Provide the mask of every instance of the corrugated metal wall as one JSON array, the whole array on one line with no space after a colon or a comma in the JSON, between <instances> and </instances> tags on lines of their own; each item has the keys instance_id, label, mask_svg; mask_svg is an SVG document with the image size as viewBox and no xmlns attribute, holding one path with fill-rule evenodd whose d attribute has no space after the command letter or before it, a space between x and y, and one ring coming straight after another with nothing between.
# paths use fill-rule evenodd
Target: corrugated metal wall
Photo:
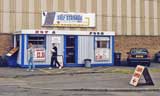
<instances>
[{"instance_id":1,"label":"corrugated metal wall","mask_svg":"<svg viewBox=\"0 0 160 96\"><path fill-rule=\"evenodd\" d=\"M78 63L80 64L84 64L84 59L91 59L92 60L92 64L101 64L108 63L112 63L112 52L111 54L112 50L112 44L114 43L110 43L110 57L109 55L110 58L111 59L105 62L103 60L102 62L100 61L96 62L95 59L94 55L95 57L94 46L95 46L94 43L95 45L94 38L93 36L79 36L78 39ZM112 37L110 37L110 41L112 42Z\"/></svg>"},{"instance_id":2,"label":"corrugated metal wall","mask_svg":"<svg viewBox=\"0 0 160 96\"><path fill-rule=\"evenodd\" d=\"M64 47L64 36L60 35L62 36L58 35L47 35L46 38L46 57L47 61L44 63L49 64L50 64L50 59L47 58L51 58L51 50L53 46L52 47L52 43L51 40L52 42L52 37L59 37L60 38L60 42L62 43L56 45L58 50L58 55L63 55Z\"/></svg>"},{"instance_id":3,"label":"corrugated metal wall","mask_svg":"<svg viewBox=\"0 0 160 96\"><path fill-rule=\"evenodd\" d=\"M47 11L52 11L73 12L85 12L83 13L89 12L96 13L96 19L97 23L95 28L55 28L54 29L75 30L97 30L110 31L114 31L119 35L160 35L160 10L160 0L0 0L0 32L6 33L10 33L23 29L37 29L41 28L41 12L42 10ZM53 29L54 28L49 28L49 29Z\"/></svg>"},{"instance_id":4,"label":"corrugated metal wall","mask_svg":"<svg viewBox=\"0 0 160 96\"><path fill-rule=\"evenodd\" d=\"M78 63L80 64L84 64L84 59L88 58L93 60L92 61L94 60L94 37L92 36L79 36L78 39Z\"/></svg>"}]
</instances>

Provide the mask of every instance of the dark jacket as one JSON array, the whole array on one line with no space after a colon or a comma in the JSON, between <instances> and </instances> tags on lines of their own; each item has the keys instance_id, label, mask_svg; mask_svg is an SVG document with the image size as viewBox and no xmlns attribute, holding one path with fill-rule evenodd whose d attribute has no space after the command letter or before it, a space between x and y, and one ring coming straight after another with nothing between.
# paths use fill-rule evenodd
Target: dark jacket
<instances>
[{"instance_id":1,"label":"dark jacket","mask_svg":"<svg viewBox=\"0 0 160 96\"><path fill-rule=\"evenodd\" d=\"M57 47L53 47L52 49L56 51L54 52L52 52L52 56L57 56Z\"/></svg>"}]
</instances>

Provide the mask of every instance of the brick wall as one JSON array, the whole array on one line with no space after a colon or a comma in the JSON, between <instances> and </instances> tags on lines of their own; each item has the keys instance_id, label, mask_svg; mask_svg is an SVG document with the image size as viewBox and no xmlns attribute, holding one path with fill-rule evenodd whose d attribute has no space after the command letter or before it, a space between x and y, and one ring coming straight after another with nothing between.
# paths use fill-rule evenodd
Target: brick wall
<instances>
[{"instance_id":1,"label":"brick wall","mask_svg":"<svg viewBox=\"0 0 160 96\"><path fill-rule=\"evenodd\" d=\"M152 58L152 59L154 58L154 54L159 51L160 51L160 37L156 36L116 36L115 39L115 51L117 52L121 52L122 54L122 60L125 60L127 56L126 51L127 53L130 49L131 48L138 48L136 47L141 48L147 48L149 51Z\"/></svg>"},{"instance_id":2,"label":"brick wall","mask_svg":"<svg viewBox=\"0 0 160 96\"><path fill-rule=\"evenodd\" d=\"M2 34L1 32L0 37L0 55L2 55L8 51L12 46L13 45L12 42L12 35L10 34Z\"/></svg>"}]
</instances>

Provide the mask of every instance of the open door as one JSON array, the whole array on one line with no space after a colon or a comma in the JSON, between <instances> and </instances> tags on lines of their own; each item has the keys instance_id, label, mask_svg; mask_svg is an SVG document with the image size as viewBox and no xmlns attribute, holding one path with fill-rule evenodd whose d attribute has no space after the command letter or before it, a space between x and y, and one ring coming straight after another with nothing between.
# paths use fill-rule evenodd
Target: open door
<instances>
[{"instance_id":1,"label":"open door","mask_svg":"<svg viewBox=\"0 0 160 96\"><path fill-rule=\"evenodd\" d=\"M66 64L75 64L76 62L76 43L77 39L76 36L71 35L67 35L69 36L66 36L66 39L65 44L66 42L65 50L65 54L66 58L64 58L66 62Z\"/></svg>"}]
</instances>

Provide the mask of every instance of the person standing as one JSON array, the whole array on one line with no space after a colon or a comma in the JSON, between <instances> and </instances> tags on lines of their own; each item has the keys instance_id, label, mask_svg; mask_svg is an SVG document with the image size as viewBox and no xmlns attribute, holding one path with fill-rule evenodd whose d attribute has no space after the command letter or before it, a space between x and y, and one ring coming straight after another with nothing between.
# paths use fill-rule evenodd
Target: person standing
<instances>
[{"instance_id":1,"label":"person standing","mask_svg":"<svg viewBox=\"0 0 160 96\"><path fill-rule=\"evenodd\" d=\"M27 71L34 71L35 69L35 65L33 63L34 52L33 45L32 43L29 43L28 54L28 67Z\"/></svg>"},{"instance_id":2,"label":"person standing","mask_svg":"<svg viewBox=\"0 0 160 96\"><path fill-rule=\"evenodd\" d=\"M51 61L49 69L52 69L54 66L53 67L53 63L54 61L55 68L57 63L60 70L62 67L59 63L57 59L57 48L54 42L53 44L53 48L51 49L51 53L52 57L51 55Z\"/></svg>"}]
</instances>

